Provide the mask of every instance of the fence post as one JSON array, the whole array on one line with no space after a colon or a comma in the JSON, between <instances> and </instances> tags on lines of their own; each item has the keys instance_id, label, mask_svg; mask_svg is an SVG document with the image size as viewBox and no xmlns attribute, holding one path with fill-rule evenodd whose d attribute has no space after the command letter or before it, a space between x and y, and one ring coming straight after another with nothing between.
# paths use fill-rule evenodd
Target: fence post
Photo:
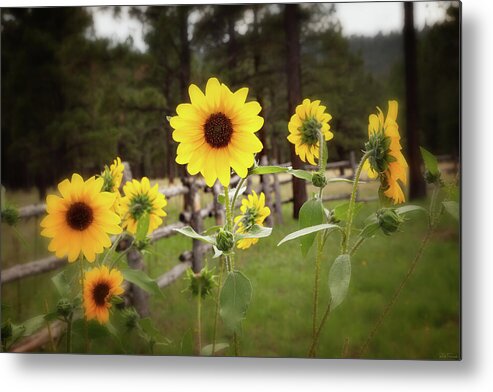
<instances>
[{"instance_id":1,"label":"fence post","mask_svg":"<svg viewBox=\"0 0 493 392\"><path fill-rule=\"evenodd\" d=\"M128 295L131 303L142 318L149 315L149 295L144 290L133 284L129 285ZM130 268L141 270L145 269L143 257L140 251L134 248L132 248L127 255L127 262ZM132 180L132 173L128 162L123 162L124 168L122 185ZM129 240L127 246L131 246ZM124 250L119 246L119 250Z\"/></svg>"},{"instance_id":2,"label":"fence post","mask_svg":"<svg viewBox=\"0 0 493 392\"><path fill-rule=\"evenodd\" d=\"M191 214L190 225L197 233L201 233L203 229L203 221L200 212L201 208L200 201L200 190L196 182L194 177L187 177L183 182L189 187L189 192L185 196L185 202L191 209ZM195 273L199 273L202 268L203 249L200 240L192 239L192 268Z\"/></svg>"},{"instance_id":3,"label":"fence post","mask_svg":"<svg viewBox=\"0 0 493 392\"><path fill-rule=\"evenodd\" d=\"M273 210L271 193L272 191L270 184L270 175L266 174L261 175L261 179L262 185L261 191L263 191L265 195L265 204L271 211ZM271 214L265 219L266 226L273 227L273 219ZM264 166L268 165L268 160L266 155L263 155L261 159L261 165Z\"/></svg>"}]
</instances>

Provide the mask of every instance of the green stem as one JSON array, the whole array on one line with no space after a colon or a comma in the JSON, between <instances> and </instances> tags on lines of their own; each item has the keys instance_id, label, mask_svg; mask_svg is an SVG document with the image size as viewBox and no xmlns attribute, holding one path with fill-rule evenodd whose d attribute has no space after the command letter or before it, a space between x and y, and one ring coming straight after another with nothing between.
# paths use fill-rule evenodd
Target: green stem
<instances>
[{"instance_id":1,"label":"green stem","mask_svg":"<svg viewBox=\"0 0 493 392\"><path fill-rule=\"evenodd\" d=\"M82 255L81 255L79 259L80 273L81 293L82 301L84 301L84 274L83 263L84 259ZM85 348L85 352L88 352L89 343L88 334L88 329L87 320L84 316L84 334Z\"/></svg>"},{"instance_id":2,"label":"green stem","mask_svg":"<svg viewBox=\"0 0 493 392\"><path fill-rule=\"evenodd\" d=\"M235 356L239 356L240 355L239 344L239 340L238 336L236 332L234 332L233 335L233 340L234 346Z\"/></svg>"},{"instance_id":3,"label":"green stem","mask_svg":"<svg viewBox=\"0 0 493 392\"><path fill-rule=\"evenodd\" d=\"M348 249L352 224L354 213L354 208L359 180L363 166L364 162L366 161L370 154L370 152L366 152L361 159L356 171L353 184L353 187L350 200L347 214L346 233L344 240L343 249L343 253L347 253Z\"/></svg>"},{"instance_id":4,"label":"green stem","mask_svg":"<svg viewBox=\"0 0 493 392\"><path fill-rule=\"evenodd\" d=\"M234 197L233 195L232 203L231 203L233 211L234 211L236 205L236 201L238 196L239 191L243 185L247 177L243 178L241 178L241 179L235 190Z\"/></svg>"},{"instance_id":5,"label":"green stem","mask_svg":"<svg viewBox=\"0 0 493 392\"><path fill-rule=\"evenodd\" d=\"M351 249L349 253L349 255L353 255L358 249L365 240L366 238L360 236L356 242Z\"/></svg>"},{"instance_id":6,"label":"green stem","mask_svg":"<svg viewBox=\"0 0 493 392\"><path fill-rule=\"evenodd\" d=\"M322 244L322 239L319 234L317 237L317 254L315 262L314 286L313 293L313 300L312 323L312 338L314 341L316 334L316 330L318 311L318 298L320 275L320 270L322 254L323 247Z\"/></svg>"},{"instance_id":7,"label":"green stem","mask_svg":"<svg viewBox=\"0 0 493 392\"><path fill-rule=\"evenodd\" d=\"M220 268L219 279L216 298L215 314L213 330L212 345L212 354L214 357L215 353L216 339L217 333L217 329L219 313L220 292L222 283L222 277L224 269L224 262L223 257L225 256L221 256L220 261Z\"/></svg>"},{"instance_id":8,"label":"green stem","mask_svg":"<svg viewBox=\"0 0 493 392\"><path fill-rule=\"evenodd\" d=\"M231 224L232 218L231 206L229 198L229 187L225 186L224 189L225 198L226 226L226 230L230 231L232 226Z\"/></svg>"},{"instance_id":9,"label":"green stem","mask_svg":"<svg viewBox=\"0 0 493 392\"><path fill-rule=\"evenodd\" d=\"M201 284L199 280L199 293L197 297L197 328L198 348L198 354L200 357L201 353L202 344L201 333L201 301L202 297L201 288Z\"/></svg>"},{"instance_id":10,"label":"green stem","mask_svg":"<svg viewBox=\"0 0 493 392\"><path fill-rule=\"evenodd\" d=\"M71 316L67 319L66 320L67 325L66 340L66 349L67 353L71 353L71 344L72 326L72 316Z\"/></svg>"},{"instance_id":11,"label":"green stem","mask_svg":"<svg viewBox=\"0 0 493 392\"><path fill-rule=\"evenodd\" d=\"M393 306L399 297L403 289L409 280L415 269L417 264L421 258L424 250L431 237L434 230L434 226L435 222L433 217L437 194L439 189L436 187L433 192L431 199L429 210L430 218L430 223L428 229L414 258L409 268L392 297L385 307L379 318L367 338L360 350L359 357L362 357L366 352L370 344L384 320L391 310Z\"/></svg>"},{"instance_id":12,"label":"green stem","mask_svg":"<svg viewBox=\"0 0 493 392\"><path fill-rule=\"evenodd\" d=\"M308 357L312 358L316 356L316 351L319 338L324 325L330 313L331 307L331 302L330 300L325 311L318 329L317 330L314 338L312 344L308 353Z\"/></svg>"},{"instance_id":13,"label":"green stem","mask_svg":"<svg viewBox=\"0 0 493 392\"><path fill-rule=\"evenodd\" d=\"M110 248L105 255L105 256L102 261L101 264L104 265L109 255L109 254L113 252L120 241L123 235L123 233L122 233L117 236L117 237Z\"/></svg>"}]
</instances>

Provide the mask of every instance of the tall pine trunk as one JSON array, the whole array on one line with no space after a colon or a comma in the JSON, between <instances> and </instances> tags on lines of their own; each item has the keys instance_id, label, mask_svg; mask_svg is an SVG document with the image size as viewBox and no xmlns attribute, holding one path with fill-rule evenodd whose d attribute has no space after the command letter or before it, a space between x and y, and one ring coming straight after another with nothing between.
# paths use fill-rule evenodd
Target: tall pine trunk
<instances>
[{"instance_id":1,"label":"tall pine trunk","mask_svg":"<svg viewBox=\"0 0 493 392\"><path fill-rule=\"evenodd\" d=\"M295 4L286 4L284 10L284 15L286 42L286 60L288 109L288 119L295 111L296 106L300 103L302 98L301 91L301 73L300 50L300 28L299 5ZM300 208L307 199L307 193L305 181L294 177L292 179L293 201L293 217L297 220ZM294 145L290 144L290 155L293 168L300 168L304 165L295 152Z\"/></svg>"},{"instance_id":2,"label":"tall pine trunk","mask_svg":"<svg viewBox=\"0 0 493 392\"><path fill-rule=\"evenodd\" d=\"M407 147L407 154L409 166L409 199L423 198L426 194L426 189L421 170L421 163L419 149L418 109L417 88L418 79L417 81L416 36L414 25L414 11L412 2L404 2L404 47L405 69L406 101L406 125Z\"/></svg>"}]
</instances>

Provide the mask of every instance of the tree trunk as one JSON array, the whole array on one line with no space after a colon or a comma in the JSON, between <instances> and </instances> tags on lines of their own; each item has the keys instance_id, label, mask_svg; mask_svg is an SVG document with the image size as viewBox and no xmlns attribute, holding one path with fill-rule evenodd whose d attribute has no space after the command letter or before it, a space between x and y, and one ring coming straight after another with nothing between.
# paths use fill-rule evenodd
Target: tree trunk
<instances>
[{"instance_id":1,"label":"tree trunk","mask_svg":"<svg viewBox=\"0 0 493 392\"><path fill-rule=\"evenodd\" d=\"M426 194L426 189L421 170L421 162L419 150L418 110L417 89L417 82L416 39L416 35L414 27L414 11L412 2L404 2L404 48L405 70L406 96L406 126L407 148L407 154L409 166L409 199L423 198Z\"/></svg>"},{"instance_id":2,"label":"tree trunk","mask_svg":"<svg viewBox=\"0 0 493 392\"><path fill-rule=\"evenodd\" d=\"M285 5L284 14L287 53L286 56L286 65L288 93L288 119L294 113L297 105L301 103L302 96L301 93L301 74L300 51L300 28L299 5L294 4ZM307 199L307 194L305 181L294 177L292 178L293 200L293 217L297 220L300 208ZM301 168L303 164L295 153L294 145L290 144L290 151L291 161L293 168Z\"/></svg>"}]
</instances>

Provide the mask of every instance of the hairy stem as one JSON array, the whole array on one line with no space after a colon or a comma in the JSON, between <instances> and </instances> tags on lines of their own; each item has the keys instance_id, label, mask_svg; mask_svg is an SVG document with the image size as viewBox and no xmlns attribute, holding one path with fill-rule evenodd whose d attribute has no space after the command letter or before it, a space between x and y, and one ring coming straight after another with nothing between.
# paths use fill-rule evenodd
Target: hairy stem
<instances>
[{"instance_id":1,"label":"hairy stem","mask_svg":"<svg viewBox=\"0 0 493 392\"><path fill-rule=\"evenodd\" d=\"M359 179L360 177L364 162L366 161L370 154L370 152L366 152L361 159L356 171L353 183L353 187L350 200L347 214L346 233L344 240L343 246L342 247L343 253L347 253L348 250L353 218L354 214L354 209L357 191Z\"/></svg>"},{"instance_id":2,"label":"hairy stem","mask_svg":"<svg viewBox=\"0 0 493 392\"><path fill-rule=\"evenodd\" d=\"M224 262L223 257L225 256L221 256L220 261L220 268L219 279L216 297L215 315L214 318L213 334L212 341L212 354L214 357L215 353L216 341L219 312L220 291L221 289L223 272L224 270Z\"/></svg>"},{"instance_id":3,"label":"hairy stem","mask_svg":"<svg viewBox=\"0 0 493 392\"><path fill-rule=\"evenodd\" d=\"M329 301L329 302L323 316L320 324L317 330L315 335L311 346L308 353L308 357L312 358L316 356L316 352L319 338L324 325L330 313L331 307L331 301Z\"/></svg>"}]
</instances>

